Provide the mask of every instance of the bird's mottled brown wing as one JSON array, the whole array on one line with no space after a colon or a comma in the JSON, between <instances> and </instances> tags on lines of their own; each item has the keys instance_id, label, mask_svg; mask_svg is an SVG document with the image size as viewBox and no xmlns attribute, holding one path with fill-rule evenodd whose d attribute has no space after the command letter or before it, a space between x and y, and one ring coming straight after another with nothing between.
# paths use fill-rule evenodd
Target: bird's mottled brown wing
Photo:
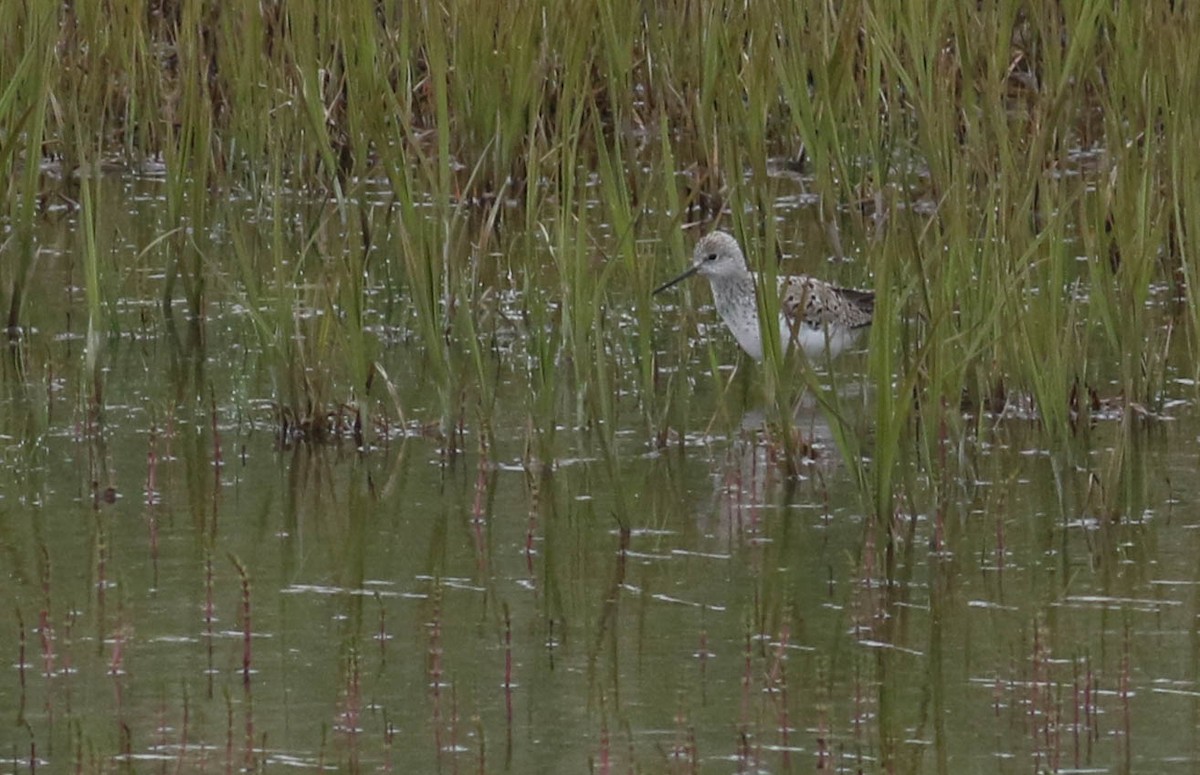
<instances>
[{"instance_id":1,"label":"bird's mottled brown wing","mask_svg":"<svg viewBox=\"0 0 1200 775\"><path fill-rule=\"evenodd\" d=\"M808 314L807 307L812 296L810 278L803 276L780 277L780 309L788 323L794 330L801 322L805 322Z\"/></svg>"},{"instance_id":2,"label":"bird's mottled brown wing","mask_svg":"<svg viewBox=\"0 0 1200 775\"><path fill-rule=\"evenodd\" d=\"M844 305L843 317L846 323L850 328L858 328L868 325L872 322L875 296L874 292L854 289L836 288L831 288L835 295L839 297Z\"/></svg>"},{"instance_id":3,"label":"bird's mottled brown wing","mask_svg":"<svg viewBox=\"0 0 1200 775\"><path fill-rule=\"evenodd\" d=\"M870 324L873 314L874 292L839 288L827 283L805 275L798 275L781 279L781 310L788 321L796 324L803 323L815 329L823 329L829 327L859 328Z\"/></svg>"}]
</instances>

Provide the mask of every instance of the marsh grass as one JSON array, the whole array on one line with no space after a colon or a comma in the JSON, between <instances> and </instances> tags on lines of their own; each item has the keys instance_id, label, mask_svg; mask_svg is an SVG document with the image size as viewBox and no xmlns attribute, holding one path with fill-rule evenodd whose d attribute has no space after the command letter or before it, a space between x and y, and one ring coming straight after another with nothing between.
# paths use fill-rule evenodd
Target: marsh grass
<instances>
[{"instance_id":1,"label":"marsh grass","mask_svg":"<svg viewBox=\"0 0 1200 775\"><path fill-rule=\"evenodd\" d=\"M6 86L0 96L0 129L6 139L0 143L0 170L7 185L5 215L12 225L12 233L0 247L0 252L16 253L16 260L3 263L14 268L11 274L0 272L0 277L6 279L10 292L6 323L10 337L20 330L24 320L22 308L26 288L32 279L30 275L35 266L37 253L33 235L38 199L43 187L38 163L33 163L29 153L22 154L22 149L38 149L37 157L47 138L47 114L54 61L42 42L53 37L53 14L48 7L39 7L26 14L24 9L18 12L25 37L12 50L21 53L13 64L12 77L5 79ZM76 137L66 137L65 141L75 143Z\"/></svg>"},{"instance_id":2,"label":"marsh grass","mask_svg":"<svg viewBox=\"0 0 1200 775\"><path fill-rule=\"evenodd\" d=\"M86 412L88 433L98 430L104 405L104 372L107 364L103 358L107 336L105 295L102 288L102 258L98 241L98 233L101 227L97 207L102 181L98 176L81 180L81 202L79 228L81 233L80 250L86 308L86 329L84 342L80 401Z\"/></svg>"}]
</instances>

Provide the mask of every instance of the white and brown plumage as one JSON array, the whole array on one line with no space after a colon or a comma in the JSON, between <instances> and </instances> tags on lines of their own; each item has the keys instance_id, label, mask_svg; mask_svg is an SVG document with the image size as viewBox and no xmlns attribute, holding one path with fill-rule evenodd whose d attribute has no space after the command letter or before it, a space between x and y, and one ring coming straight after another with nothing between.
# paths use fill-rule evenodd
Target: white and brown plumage
<instances>
[{"instance_id":1,"label":"white and brown plumage","mask_svg":"<svg viewBox=\"0 0 1200 775\"><path fill-rule=\"evenodd\" d=\"M786 349L795 344L811 359L825 354L834 357L852 345L861 331L870 324L873 316L874 292L840 288L807 275L779 276L781 340ZM697 273L709 279L718 313L743 349L755 360L763 360L763 346L759 324L755 275L748 270L743 253L735 238L725 232L715 231L701 238L696 244L691 267L678 277L657 288L653 293L657 294Z\"/></svg>"}]
</instances>

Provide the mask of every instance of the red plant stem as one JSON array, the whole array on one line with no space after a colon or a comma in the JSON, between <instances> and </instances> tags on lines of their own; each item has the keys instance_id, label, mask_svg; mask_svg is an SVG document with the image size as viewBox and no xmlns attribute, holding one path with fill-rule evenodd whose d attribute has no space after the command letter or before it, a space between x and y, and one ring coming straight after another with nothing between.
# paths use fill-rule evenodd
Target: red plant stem
<instances>
[{"instance_id":1,"label":"red plant stem","mask_svg":"<svg viewBox=\"0 0 1200 775\"><path fill-rule=\"evenodd\" d=\"M226 692L225 696L226 700L227 718L226 743L225 755L226 761L225 775L232 775L233 771L233 706L231 696Z\"/></svg>"},{"instance_id":2,"label":"red plant stem","mask_svg":"<svg viewBox=\"0 0 1200 775\"><path fill-rule=\"evenodd\" d=\"M867 714L866 701L861 666L856 664L854 672L854 702L855 710L853 718L854 737L856 741L862 743L864 736L864 720Z\"/></svg>"},{"instance_id":3,"label":"red plant stem","mask_svg":"<svg viewBox=\"0 0 1200 775\"><path fill-rule=\"evenodd\" d=\"M737 772L744 773L749 770L751 758L749 739L745 728L738 730L737 759Z\"/></svg>"},{"instance_id":4,"label":"red plant stem","mask_svg":"<svg viewBox=\"0 0 1200 775\"><path fill-rule=\"evenodd\" d=\"M947 440L948 436L947 413L947 403L944 397L940 403L938 441L938 461L939 469L942 475L939 490L938 502L935 512L935 522L933 551L941 552L944 547L945 515L949 498L947 493L948 487L949 473L947 469Z\"/></svg>"},{"instance_id":5,"label":"red plant stem","mask_svg":"<svg viewBox=\"0 0 1200 775\"><path fill-rule=\"evenodd\" d=\"M538 521L538 514L540 506L540 491L537 477L526 467L526 479L530 498L528 519L526 529L524 549L527 573L531 582L535 581L534 556L534 544ZM535 592L537 588L535 584L533 588Z\"/></svg>"},{"instance_id":6,"label":"red plant stem","mask_svg":"<svg viewBox=\"0 0 1200 775\"><path fill-rule=\"evenodd\" d=\"M384 730L385 758L384 765L384 771L390 773L394 771L393 748L395 733L395 727L385 715Z\"/></svg>"},{"instance_id":7,"label":"red plant stem","mask_svg":"<svg viewBox=\"0 0 1200 775\"><path fill-rule=\"evenodd\" d=\"M742 681L742 698L740 718L740 724L743 730L748 727L750 716L750 702L753 671L752 658L752 637L748 628L745 636L744 659Z\"/></svg>"},{"instance_id":8,"label":"red plant stem","mask_svg":"<svg viewBox=\"0 0 1200 775\"><path fill-rule=\"evenodd\" d=\"M249 690L251 682L252 648L252 622L249 578L243 575L241 582L242 590L243 638L243 682L245 690Z\"/></svg>"},{"instance_id":9,"label":"red plant stem","mask_svg":"<svg viewBox=\"0 0 1200 775\"><path fill-rule=\"evenodd\" d=\"M106 599L107 578L106 567L106 544L102 527L98 526L96 531L97 539L97 580L96 584L97 602L97 620L100 630L99 643L103 644L104 618Z\"/></svg>"},{"instance_id":10,"label":"red plant stem","mask_svg":"<svg viewBox=\"0 0 1200 775\"><path fill-rule=\"evenodd\" d=\"M1097 720L1098 704L1098 682L1096 681L1089 659L1086 682L1087 686L1086 695L1086 702L1087 714L1089 721L1089 747L1088 752L1089 758L1091 753L1091 741L1094 739L1099 740L1099 732Z\"/></svg>"},{"instance_id":11,"label":"red plant stem","mask_svg":"<svg viewBox=\"0 0 1200 775\"><path fill-rule=\"evenodd\" d=\"M1127 759L1131 744L1131 725L1132 721L1130 684L1131 680L1130 633L1127 625L1125 634L1124 651L1121 663L1121 670L1119 682L1119 693L1121 701L1125 751Z\"/></svg>"},{"instance_id":12,"label":"red plant stem","mask_svg":"<svg viewBox=\"0 0 1200 775\"><path fill-rule=\"evenodd\" d=\"M213 697L214 679L214 611L213 566L211 556L207 556L205 562L205 602L204 606L205 636L207 656L207 697L210 701Z\"/></svg>"},{"instance_id":13,"label":"red plant stem","mask_svg":"<svg viewBox=\"0 0 1200 775\"><path fill-rule=\"evenodd\" d=\"M156 445L157 437L155 432L152 428L149 437L147 460L146 505L151 506L157 501L157 462Z\"/></svg>"},{"instance_id":14,"label":"red plant stem","mask_svg":"<svg viewBox=\"0 0 1200 775\"><path fill-rule=\"evenodd\" d=\"M255 764L254 729L253 705L249 690L247 690L244 706L244 747L242 767L242 772L256 772Z\"/></svg>"},{"instance_id":15,"label":"red plant stem","mask_svg":"<svg viewBox=\"0 0 1200 775\"><path fill-rule=\"evenodd\" d=\"M686 740L687 717L681 702L674 719L676 727L674 741L669 759L670 759L673 770L678 768L678 762L686 756L687 745Z\"/></svg>"},{"instance_id":16,"label":"red plant stem","mask_svg":"<svg viewBox=\"0 0 1200 775\"><path fill-rule=\"evenodd\" d=\"M125 628L122 624L115 628L113 651L108 672L113 679L114 705L121 733L121 738L123 742L122 751L127 756L131 755L131 742L129 738L129 728L123 716L123 687L121 676L123 669L123 646L125 634Z\"/></svg>"},{"instance_id":17,"label":"red plant stem","mask_svg":"<svg viewBox=\"0 0 1200 775\"><path fill-rule=\"evenodd\" d=\"M65 683L65 707L68 717L72 711L72 701L73 697L71 679L74 672L71 654L71 647L73 643L73 633L78 613L72 610L65 617L63 642L61 654L63 682Z\"/></svg>"},{"instance_id":18,"label":"red plant stem","mask_svg":"<svg viewBox=\"0 0 1200 775\"><path fill-rule=\"evenodd\" d=\"M166 751L167 742L166 700L164 695L160 700L157 711L157 731L158 735L156 743L158 752ZM165 771L165 759L162 766Z\"/></svg>"},{"instance_id":19,"label":"red plant stem","mask_svg":"<svg viewBox=\"0 0 1200 775\"><path fill-rule=\"evenodd\" d=\"M1082 722L1081 717L1081 691L1079 681L1079 660L1075 659L1073 663L1072 701L1073 709L1073 768L1080 769L1080 731Z\"/></svg>"},{"instance_id":20,"label":"red plant stem","mask_svg":"<svg viewBox=\"0 0 1200 775\"><path fill-rule=\"evenodd\" d=\"M1042 754L1048 751L1048 723L1045 719L1043 690L1044 668L1040 629L1036 621L1033 628L1033 648L1031 658L1031 678L1029 682L1030 695L1029 702L1029 718L1032 740L1035 752L1035 764L1037 768L1041 767Z\"/></svg>"},{"instance_id":21,"label":"red plant stem","mask_svg":"<svg viewBox=\"0 0 1200 775\"><path fill-rule=\"evenodd\" d=\"M39 631L42 654L44 675L47 680L51 678L54 672L55 655L54 650L54 636L53 627L50 621L51 591L51 571L49 555L46 546L42 545L40 549L42 562L41 566L43 603L39 611ZM49 702L49 694L46 701Z\"/></svg>"},{"instance_id":22,"label":"red plant stem","mask_svg":"<svg viewBox=\"0 0 1200 775\"><path fill-rule=\"evenodd\" d=\"M603 775L609 775L611 771L610 741L609 733L606 720L601 720L601 727L600 752L600 763L599 772Z\"/></svg>"},{"instance_id":23,"label":"red plant stem","mask_svg":"<svg viewBox=\"0 0 1200 775\"><path fill-rule=\"evenodd\" d=\"M377 637L380 645L380 657L383 658L386 654L386 646L388 638L386 623L386 610L381 598L377 592L375 596L379 609L379 625Z\"/></svg>"},{"instance_id":24,"label":"red plant stem","mask_svg":"<svg viewBox=\"0 0 1200 775\"><path fill-rule=\"evenodd\" d=\"M120 723L120 746L122 754L126 761L132 761L132 733L128 723L123 720Z\"/></svg>"},{"instance_id":25,"label":"red plant stem","mask_svg":"<svg viewBox=\"0 0 1200 775\"><path fill-rule=\"evenodd\" d=\"M442 647L440 641L440 604L436 604L434 612L434 617L430 624L430 635L428 649L429 678L432 697L432 715L435 743L435 747L439 761L442 753L441 697L442 661Z\"/></svg>"},{"instance_id":26,"label":"red plant stem","mask_svg":"<svg viewBox=\"0 0 1200 775\"><path fill-rule=\"evenodd\" d=\"M1100 738L1098 707L1100 692L1100 683L1093 673L1089 662L1089 668L1088 672L1090 688L1090 697L1089 712L1091 720L1090 731L1091 733L1088 738L1087 759L1090 760L1092 756L1094 743L1098 742Z\"/></svg>"},{"instance_id":27,"label":"red plant stem","mask_svg":"<svg viewBox=\"0 0 1200 775\"><path fill-rule=\"evenodd\" d=\"M789 628L785 625L781 630L778 642L776 646L769 679L773 689L777 689L779 693L779 713L778 728L782 753L783 769L790 769L789 735L790 719L788 711L786 673L784 665L790 634Z\"/></svg>"},{"instance_id":28,"label":"red plant stem","mask_svg":"<svg viewBox=\"0 0 1200 775\"><path fill-rule=\"evenodd\" d=\"M478 743L476 767L477 775L487 775L488 770L487 765L486 737L483 726L482 720L477 716L475 718L475 732Z\"/></svg>"},{"instance_id":29,"label":"red plant stem","mask_svg":"<svg viewBox=\"0 0 1200 775\"><path fill-rule=\"evenodd\" d=\"M486 570L487 564L486 541L485 530L486 524L485 501L487 489L487 472L488 462L486 446L481 443L480 456L474 491L474 497L472 509L472 524L474 532L477 570L482 574Z\"/></svg>"},{"instance_id":30,"label":"red plant stem","mask_svg":"<svg viewBox=\"0 0 1200 775\"><path fill-rule=\"evenodd\" d=\"M157 464L158 460L156 451L157 437L153 429L150 434L149 445L147 456L147 471L146 494L145 498L150 545L150 550L154 571L155 585L157 587L159 547L159 532L156 506L158 502L157 481Z\"/></svg>"},{"instance_id":31,"label":"red plant stem","mask_svg":"<svg viewBox=\"0 0 1200 775\"><path fill-rule=\"evenodd\" d=\"M213 438L213 463L215 467L219 469L223 463L222 457L221 440L219 429L217 407L215 399L215 392L211 396L211 427Z\"/></svg>"},{"instance_id":32,"label":"red plant stem","mask_svg":"<svg viewBox=\"0 0 1200 775\"><path fill-rule=\"evenodd\" d=\"M457 739L459 716L457 706L457 699L456 686L452 683L450 687L450 702L451 706L450 719L450 738L449 747L454 765L454 771L457 772L457 754L458 748Z\"/></svg>"},{"instance_id":33,"label":"red plant stem","mask_svg":"<svg viewBox=\"0 0 1200 775\"><path fill-rule=\"evenodd\" d=\"M506 724L510 730L513 719L513 664L511 616L509 607L506 602L503 607L505 624L505 632L504 636L505 650L504 685L506 717Z\"/></svg>"},{"instance_id":34,"label":"red plant stem","mask_svg":"<svg viewBox=\"0 0 1200 775\"><path fill-rule=\"evenodd\" d=\"M1001 576L1005 568L1006 548L1006 539L1003 516L1003 509L997 512L996 523L996 564Z\"/></svg>"},{"instance_id":35,"label":"red plant stem","mask_svg":"<svg viewBox=\"0 0 1200 775\"><path fill-rule=\"evenodd\" d=\"M830 760L828 747L829 735L829 726L827 716L827 711L823 703L818 707L817 741L816 739L817 753L817 759L816 768L818 772L828 770Z\"/></svg>"},{"instance_id":36,"label":"red plant stem","mask_svg":"<svg viewBox=\"0 0 1200 775\"><path fill-rule=\"evenodd\" d=\"M26 630L20 609L16 607L15 611L18 625L18 668L19 682L22 692L22 697L21 706L24 707L24 694L26 687L26 645L27 639Z\"/></svg>"},{"instance_id":37,"label":"red plant stem","mask_svg":"<svg viewBox=\"0 0 1200 775\"><path fill-rule=\"evenodd\" d=\"M124 636L123 627L118 626L114 633L113 650L108 671L108 674L115 676L120 674L123 669L123 650Z\"/></svg>"},{"instance_id":38,"label":"red plant stem","mask_svg":"<svg viewBox=\"0 0 1200 775\"><path fill-rule=\"evenodd\" d=\"M184 690L183 703L183 713L181 725L179 750L176 765L176 773L182 772L187 752L190 715L189 695L185 684Z\"/></svg>"},{"instance_id":39,"label":"red plant stem","mask_svg":"<svg viewBox=\"0 0 1200 775\"><path fill-rule=\"evenodd\" d=\"M863 571L862 575L866 609L872 612L875 608L873 587L876 540L875 532L876 524L875 520L868 520L866 526L866 535L864 540L863 559ZM855 611L859 621L856 628L858 638L862 639L864 633L863 629L872 618L864 612L861 606Z\"/></svg>"},{"instance_id":40,"label":"red plant stem","mask_svg":"<svg viewBox=\"0 0 1200 775\"><path fill-rule=\"evenodd\" d=\"M349 681L346 693L346 705L343 717L343 726L347 735L350 760L348 769L352 772L359 772L359 751L358 744L362 705L361 674L357 656L351 656Z\"/></svg>"}]
</instances>

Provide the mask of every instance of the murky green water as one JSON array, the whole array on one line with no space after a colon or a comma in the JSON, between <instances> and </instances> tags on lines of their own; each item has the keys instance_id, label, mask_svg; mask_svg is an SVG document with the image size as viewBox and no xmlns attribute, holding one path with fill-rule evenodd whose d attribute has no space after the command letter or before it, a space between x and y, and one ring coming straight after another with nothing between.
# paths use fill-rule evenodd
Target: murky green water
<instances>
[{"instance_id":1,"label":"murky green water","mask_svg":"<svg viewBox=\"0 0 1200 775\"><path fill-rule=\"evenodd\" d=\"M138 253L164 229L152 182L114 185L103 222L113 227L112 334L106 341L102 414L93 417L79 376L86 319L70 211L47 221L30 309L31 330L6 361L0 508L1 706L0 757L6 770L216 772L297 768L405 772L857 771L933 772L1192 772L1200 755L1200 547L1194 386L1179 380L1170 420L1145 422L1116 411L1063 445L1018 416L990 418L939 443L953 477L901 471L893 525L874 520L819 408L800 407L800 425L820 451L798 480L784 477L762 432L755 366L744 362L725 391L700 359L684 366L696 386L684 434L659 450L631 411L608 447L577 411L569 389L554 401L555 427L530 427L536 404L519 347L495 344L496 406L485 446L469 412L456 451L424 429L438 417L428 361L409 327L402 289L378 286L369 312L379 361L396 384L406 416L368 430L368 447L278 440L270 380L237 280L212 272L204 324L170 329L155 306L162 274ZM863 355L838 362L840 389L861 414L869 456L872 392L862 390ZM722 360L735 359L733 341L712 326ZM199 237L213 251L226 239L219 231Z\"/></svg>"}]
</instances>

